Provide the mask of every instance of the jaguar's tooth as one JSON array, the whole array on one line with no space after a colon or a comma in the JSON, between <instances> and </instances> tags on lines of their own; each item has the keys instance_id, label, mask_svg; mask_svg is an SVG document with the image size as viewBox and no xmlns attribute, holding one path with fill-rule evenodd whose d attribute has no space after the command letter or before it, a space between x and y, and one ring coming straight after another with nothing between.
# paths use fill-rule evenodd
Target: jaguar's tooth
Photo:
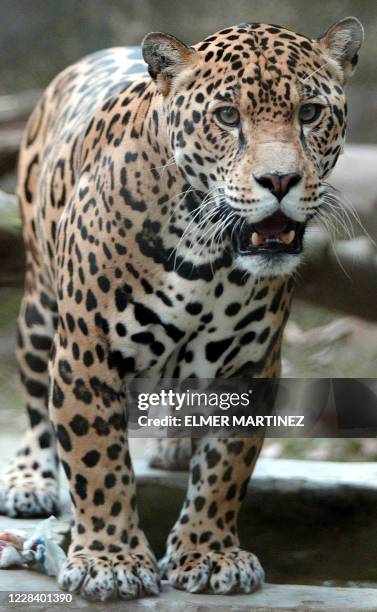
<instances>
[{"instance_id":1,"label":"jaguar's tooth","mask_svg":"<svg viewBox=\"0 0 377 612\"><path fill-rule=\"evenodd\" d=\"M258 246L264 242L264 238L257 232L253 232L251 237L251 241L254 246Z\"/></svg>"},{"instance_id":2,"label":"jaguar's tooth","mask_svg":"<svg viewBox=\"0 0 377 612\"><path fill-rule=\"evenodd\" d=\"M295 231L293 230L288 231L290 232L282 233L280 237L282 241L286 244L291 244L294 239L295 235Z\"/></svg>"}]
</instances>

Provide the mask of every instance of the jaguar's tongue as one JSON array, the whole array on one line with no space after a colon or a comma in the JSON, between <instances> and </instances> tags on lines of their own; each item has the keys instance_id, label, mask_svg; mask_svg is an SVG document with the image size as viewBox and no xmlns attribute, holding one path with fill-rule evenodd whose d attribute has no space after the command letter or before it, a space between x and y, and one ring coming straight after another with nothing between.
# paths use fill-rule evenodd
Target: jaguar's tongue
<instances>
[{"instance_id":1,"label":"jaguar's tongue","mask_svg":"<svg viewBox=\"0 0 377 612\"><path fill-rule=\"evenodd\" d=\"M278 211L271 216L265 219L260 222L253 225L250 242L256 247L269 241L279 241L289 245L294 240L295 232L293 229L289 229L290 221L288 217L281 211Z\"/></svg>"}]
</instances>

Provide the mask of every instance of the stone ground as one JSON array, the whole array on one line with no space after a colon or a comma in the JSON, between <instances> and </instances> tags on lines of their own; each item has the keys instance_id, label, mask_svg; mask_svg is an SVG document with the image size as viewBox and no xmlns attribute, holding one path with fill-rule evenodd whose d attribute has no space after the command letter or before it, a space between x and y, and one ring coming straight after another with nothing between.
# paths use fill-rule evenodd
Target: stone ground
<instances>
[{"instance_id":1,"label":"stone ground","mask_svg":"<svg viewBox=\"0 0 377 612\"><path fill-rule=\"evenodd\" d=\"M337 612L375 612L377 608L377 602L376 591L372 589L364 589L361 598L359 589L345 589L329 587L322 587L267 585L260 591L252 595L213 596L204 594L198 594L192 595L181 591L177 591L163 584L162 592L159 597L147 598L130 602L115 602L103 604L95 604L87 602L75 596L70 604L27 604L27 610L46 610L50 612L61 611L66 607L70 610L90 610L94 612L108 610L115 612L123 610L130 612L204 612L208 611L225 612L244 612L248 611L265 612L285 612L289 611L314 612L326 611ZM18 591L22 583L22 592L37 590L45 592L56 591L56 587L53 580L43 576L37 580L31 579L27 572L20 570L17 577ZM0 594L0 610L25 610L25 604L7 604L9 596ZM14 588L14 581L5 579L1 586L1 590L9 590ZM1 607L3 601L6 607Z\"/></svg>"}]
</instances>

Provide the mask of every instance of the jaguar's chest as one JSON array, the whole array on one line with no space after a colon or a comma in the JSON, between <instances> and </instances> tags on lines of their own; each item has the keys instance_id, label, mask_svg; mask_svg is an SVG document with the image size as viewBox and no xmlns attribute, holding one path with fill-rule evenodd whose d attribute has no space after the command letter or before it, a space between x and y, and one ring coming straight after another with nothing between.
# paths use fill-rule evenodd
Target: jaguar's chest
<instances>
[{"instance_id":1,"label":"jaguar's chest","mask_svg":"<svg viewBox=\"0 0 377 612\"><path fill-rule=\"evenodd\" d=\"M151 376L182 378L187 377L209 378L233 375L247 363L254 364L257 369L263 366L263 362L274 348L284 322L289 303L289 293L285 279L257 280L250 278L242 284L228 282L226 277L210 283L187 283L179 282L168 286L145 299L135 299L122 317L122 323L127 331L126 336L119 338L115 332L112 337L116 349L121 351L125 357L133 356L136 372Z\"/></svg>"}]
</instances>

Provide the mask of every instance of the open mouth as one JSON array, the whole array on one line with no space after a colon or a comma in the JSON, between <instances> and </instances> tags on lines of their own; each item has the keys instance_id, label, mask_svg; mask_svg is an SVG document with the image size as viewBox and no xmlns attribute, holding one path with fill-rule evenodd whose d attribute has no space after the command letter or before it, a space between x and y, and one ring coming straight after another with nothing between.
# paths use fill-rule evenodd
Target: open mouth
<instances>
[{"instance_id":1,"label":"open mouth","mask_svg":"<svg viewBox=\"0 0 377 612\"><path fill-rule=\"evenodd\" d=\"M249 225L238 235L234 232L233 239L234 245L239 254L243 256L252 255L257 255L298 254L302 252L303 246L303 238L306 224L295 221L286 216L282 211L277 211L271 216L257 223Z\"/></svg>"}]
</instances>

